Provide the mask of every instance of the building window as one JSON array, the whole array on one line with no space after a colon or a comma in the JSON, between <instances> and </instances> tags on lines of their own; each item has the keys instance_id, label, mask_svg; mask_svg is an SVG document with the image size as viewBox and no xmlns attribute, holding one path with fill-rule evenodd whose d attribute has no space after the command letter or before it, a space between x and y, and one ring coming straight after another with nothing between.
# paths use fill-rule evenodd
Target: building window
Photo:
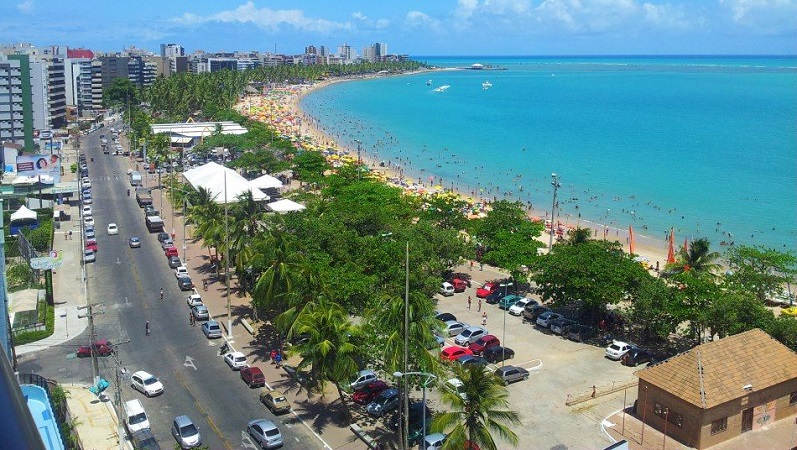
<instances>
[{"instance_id":1,"label":"building window","mask_svg":"<svg viewBox=\"0 0 797 450\"><path fill-rule=\"evenodd\" d=\"M683 420L682 415L665 406L658 403L654 402L654 414L666 420L676 426L682 428L683 424Z\"/></svg>"},{"instance_id":2,"label":"building window","mask_svg":"<svg viewBox=\"0 0 797 450\"><path fill-rule=\"evenodd\" d=\"M713 421L711 425L711 434L713 435L724 431L727 430L727 417L723 417L723 418Z\"/></svg>"},{"instance_id":3,"label":"building window","mask_svg":"<svg viewBox=\"0 0 797 450\"><path fill-rule=\"evenodd\" d=\"M790 397L789 404L790 406L794 406L797 405L797 391L790 393Z\"/></svg>"}]
</instances>

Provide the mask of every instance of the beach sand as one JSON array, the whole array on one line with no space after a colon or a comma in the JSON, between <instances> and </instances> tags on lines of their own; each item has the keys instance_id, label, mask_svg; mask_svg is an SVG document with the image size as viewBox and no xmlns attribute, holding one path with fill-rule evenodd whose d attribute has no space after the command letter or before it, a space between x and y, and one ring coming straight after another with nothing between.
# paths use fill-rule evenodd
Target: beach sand
<instances>
[{"instance_id":1,"label":"beach sand","mask_svg":"<svg viewBox=\"0 0 797 450\"><path fill-rule=\"evenodd\" d=\"M294 137L311 149L323 151L327 149L333 150L332 156L345 162L356 162L357 150L342 146L322 129L317 120L301 109L300 102L303 97L316 90L325 88L335 83L357 80L362 80L368 77L326 80L312 84L287 86L271 90L264 95L250 96L240 101L236 107L238 111L256 120L263 121L276 128L280 133ZM407 178L403 172L398 172L394 166L380 166L380 162L368 155L360 157L361 162L370 168L372 173L380 174L378 178L411 193L434 191L432 184L435 177L430 177L430 186L425 186L423 179ZM593 238L620 242L625 250L629 252L629 230L605 226L598 221L581 218L564 217L557 215L558 222L562 228L567 229L578 227L591 229ZM645 230L634 230L635 254L647 260L651 269L655 268L657 261L662 269L665 265L668 248L665 240L652 238L639 233ZM550 210L536 208L528 212L529 218L550 219ZM463 199L473 198L471 193L448 189L443 190L456 194ZM483 206L489 204L490 198L475 198L474 202ZM547 229L539 239L547 246L550 236ZM256 113L252 114L252 104L256 105ZM681 244L676 238L676 251ZM275 91L280 91L280 95L273 95Z\"/></svg>"}]
</instances>

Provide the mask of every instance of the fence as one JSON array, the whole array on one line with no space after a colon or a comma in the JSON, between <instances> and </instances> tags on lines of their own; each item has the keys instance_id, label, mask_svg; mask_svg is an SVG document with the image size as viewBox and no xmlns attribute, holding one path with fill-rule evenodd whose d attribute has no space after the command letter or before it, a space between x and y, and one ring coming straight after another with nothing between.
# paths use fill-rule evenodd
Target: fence
<instances>
[{"instance_id":1,"label":"fence","mask_svg":"<svg viewBox=\"0 0 797 450\"><path fill-rule=\"evenodd\" d=\"M637 385L639 381L627 381L623 382L619 381L615 381L610 384L599 386L594 385L587 390L579 393L568 394L565 405L570 406L591 400L595 398L607 395L633 387Z\"/></svg>"}]
</instances>

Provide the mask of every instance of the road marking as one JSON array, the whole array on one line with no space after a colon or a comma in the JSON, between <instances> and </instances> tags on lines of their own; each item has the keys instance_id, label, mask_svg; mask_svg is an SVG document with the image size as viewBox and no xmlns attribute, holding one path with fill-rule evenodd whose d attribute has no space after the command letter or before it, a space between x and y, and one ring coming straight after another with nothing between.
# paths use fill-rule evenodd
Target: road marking
<instances>
[{"instance_id":1,"label":"road marking","mask_svg":"<svg viewBox=\"0 0 797 450\"><path fill-rule=\"evenodd\" d=\"M193 362L193 358L189 357L191 356L186 356L184 364L185 367L190 367L194 369L195 371L198 370L194 364Z\"/></svg>"},{"instance_id":2,"label":"road marking","mask_svg":"<svg viewBox=\"0 0 797 450\"><path fill-rule=\"evenodd\" d=\"M244 448L249 448L257 450L257 446L253 443L250 436L244 431L242 431L242 440L241 447Z\"/></svg>"}]
</instances>

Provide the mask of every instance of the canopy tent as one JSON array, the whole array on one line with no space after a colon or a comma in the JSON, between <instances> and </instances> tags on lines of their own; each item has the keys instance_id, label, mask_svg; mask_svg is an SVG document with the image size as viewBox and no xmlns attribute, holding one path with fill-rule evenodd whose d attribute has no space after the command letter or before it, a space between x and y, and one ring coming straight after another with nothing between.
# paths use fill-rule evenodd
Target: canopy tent
<instances>
[{"instance_id":1,"label":"canopy tent","mask_svg":"<svg viewBox=\"0 0 797 450\"><path fill-rule=\"evenodd\" d=\"M305 206L291 200L287 199L283 199L275 202L270 203L267 205L270 210L274 212L280 213L284 213L296 211L300 211L306 209Z\"/></svg>"},{"instance_id":2,"label":"canopy tent","mask_svg":"<svg viewBox=\"0 0 797 450\"><path fill-rule=\"evenodd\" d=\"M209 191L212 194L214 202L223 204L236 202L241 194L251 191L254 201L268 201L270 197L260 190L250 185L248 181L233 170L213 162L208 163L183 173L184 177L193 188L197 190L201 187Z\"/></svg>"},{"instance_id":3,"label":"canopy tent","mask_svg":"<svg viewBox=\"0 0 797 450\"><path fill-rule=\"evenodd\" d=\"M22 205L17 211L10 215L10 220L13 222L19 220L37 220L37 213Z\"/></svg>"},{"instance_id":4,"label":"canopy tent","mask_svg":"<svg viewBox=\"0 0 797 450\"><path fill-rule=\"evenodd\" d=\"M282 188L282 183L279 179L267 174L250 181L250 185L255 188L262 189L276 188L277 189Z\"/></svg>"}]
</instances>

